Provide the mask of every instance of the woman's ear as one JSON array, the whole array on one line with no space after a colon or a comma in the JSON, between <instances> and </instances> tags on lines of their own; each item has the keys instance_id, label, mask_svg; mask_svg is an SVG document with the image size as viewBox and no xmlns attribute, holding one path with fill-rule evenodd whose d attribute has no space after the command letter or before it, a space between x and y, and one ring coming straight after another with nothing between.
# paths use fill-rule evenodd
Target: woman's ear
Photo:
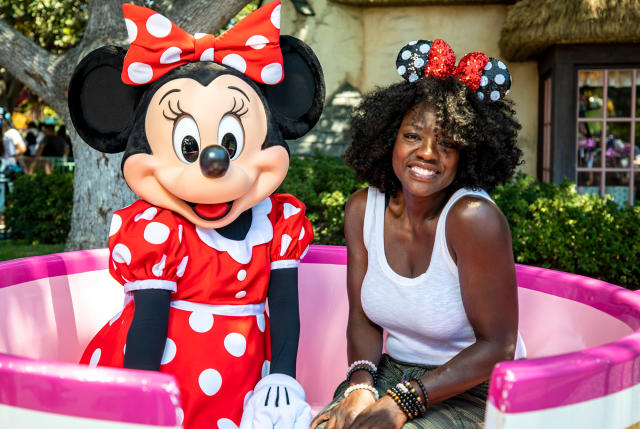
<instances>
[{"instance_id":1,"label":"woman's ear","mask_svg":"<svg viewBox=\"0 0 640 429\"><path fill-rule=\"evenodd\" d=\"M322 69L318 60L311 48L301 41L291 36L280 36L280 42L284 65L284 80L276 85L259 85L268 102L270 110L285 139L295 139L307 133L317 122L322 112L325 99L325 88Z\"/></svg>"},{"instance_id":2,"label":"woman's ear","mask_svg":"<svg viewBox=\"0 0 640 429\"><path fill-rule=\"evenodd\" d=\"M71 119L80 137L93 148L101 152L112 153L120 152L125 149L128 137L128 130L133 120L135 109L146 86L136 86L124 84L121 79L121 73L126 50L115 46L105 46L91 52L80 62L73 72L68 89L68 103Z\"/></svg>"}]
</instances>

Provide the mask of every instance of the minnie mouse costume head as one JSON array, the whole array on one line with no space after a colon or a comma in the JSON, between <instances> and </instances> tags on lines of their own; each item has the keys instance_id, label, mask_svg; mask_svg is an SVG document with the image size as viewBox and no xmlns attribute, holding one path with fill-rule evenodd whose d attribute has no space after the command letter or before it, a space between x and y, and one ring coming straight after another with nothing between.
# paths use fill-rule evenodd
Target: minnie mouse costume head
<instances>
[{"instance_id":1,"label":"minnie mouse costume head","mask_svg":"<svg viewBox=\"0 0 640 429\"><path fill-rule=\"evenodd\" d=\"M178 380L183 402L176 421L167 426L184 424L184 428L238 427L248 429L267 427L308 427L311 415L302 387L294 379L299 330L297 267L313 239L312 227L304 212L304 204L289 194L272 194L287 175L290 154L285 140L299 138L312 128L322 112L325 92L322 71L313 51L298 39L279 35L280 4L277 0L255 11L218 38L203 33L189 34L161 15L143 7L125 4L123 10L131 45L129 50L107 45L90 53L79 63L72 76L68 93L70 114L77 132L94 149L108 153L124 152L121 166L127 184L142 200L114 213L109 234L110 273L135 300L103 327L86 348L80 363L170 372ZM270 319L265 314L265 299L269 299Z\"/></svg>"}]
</instances>

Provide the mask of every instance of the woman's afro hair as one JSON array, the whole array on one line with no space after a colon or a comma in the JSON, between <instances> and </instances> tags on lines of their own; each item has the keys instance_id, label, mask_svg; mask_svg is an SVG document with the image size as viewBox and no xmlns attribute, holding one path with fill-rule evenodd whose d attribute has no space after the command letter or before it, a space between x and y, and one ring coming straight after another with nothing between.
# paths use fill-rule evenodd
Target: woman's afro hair
<instances>
[{"instance_id":1,"label":"woman's afro hair","mask_svg":"<svg viewBox=\"0 0 640 429\"><path fill-rule=\"evenodd\" d=\"M433 107L437 118L436 133L447 140L447 144L459 149L459 162L456 177L450 186L452 191L465 187L475 189L480 188L490 192L499 184L503 183L513 175L523 153L517 146L517 133L521 127L515 117L511 101L501 100L493 102L479 100L475 93L454 77L444 79L424 78L414 83L404 82L377 89L366 95L351 116L351 125L348 137L352 142L345 154L347 164L354 168L358 177L383 192L395 196L401 185L392 168L392 154L397 134L405 113L422 103Z\"/></svg>"}]
</instances>

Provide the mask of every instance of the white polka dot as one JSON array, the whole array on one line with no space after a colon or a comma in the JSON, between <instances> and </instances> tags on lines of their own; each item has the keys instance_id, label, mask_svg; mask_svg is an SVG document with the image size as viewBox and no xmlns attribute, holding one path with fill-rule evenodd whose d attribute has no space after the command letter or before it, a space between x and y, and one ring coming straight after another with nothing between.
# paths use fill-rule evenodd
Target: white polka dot
<instances>
[{"instance_id":1,"label":"white polka dot","mask_svg":"<svg viewBox=\"0 0 640 429\"><path fill-rule=\"evenodd\" d=\"M402 65L397 68L398 75L404 75L406 72L406 67L403 65Z\"/></svg>"},{"instance_id":2,"label":"white polka dot","mask_svg":"<svg viewBox=\"0 0 640 429\"><path fill-rule=\"evenodd\" d=\"M405 60L406 60L411 57L411 52L407 50L406 50L401 53L401 58Z\"/></svg>"},{"instance_id":3,"label":"white polka dot","mask_svg":"<svg viewBox=\"0 0 640 429\"><path fill-rule=\"evenodd\" d=\"M246 69L246 63L244 59L240 55L236 54L229 54L223 58L222 63L223 64L233 68L243 73Z\"/></svg>"},{"instance_id":4,"label":"white polka dot","mask_svg":"<svg viewBox=\"0 0 640 429\"><path fill-rule=\"evenodd\" d=\"M283 234L281 238L281 245L280 256L284 256L285 253L292 241L292 237L291 237L287 234Z\"/></svg>"},{"instance_id":5,"label":"white polka dot","mask_svg":"<svg viewBox=\"0 0 640 429\"><path fill-rule=\"evenodd\" d=\"M175 343L172 339L168 338L167 337L166 341L161 361L161 365L163 365L167 364L173 360L176 354L177 350L176 344Z\"/></svg>"},{"instance_id":6,"label":"white polka dot","mask_svg":"<svg viewBox=\"0 0 640 429\"><path fill-rule=\"evenodd\" d=\"M267 377L265 376L269 375L270 367L270 362L269 360L265 360L263 363L261 373L262 378Z\"/></svg>"},{"instance_id":7,"label":"white polka dot","mask_svg":"<svg viewBox=\"0 0 640 429\"><path fill-rule=\"evenodd\" d=\"M185 256L177 267L176 272L177 277L182 277L184 274L187 264L188 260L188 256Z\"/></svg>"},{"instance_id":8,"label":"white polka dot","mask_svg":"<svg viewBox=\"0 0 640 429\"><path fill-rule=\"evenodd\" d=\"M417 44L418 41L416 40L414 40L410 42L409 41L408 45L412 46L416 44Z\"/></svg>"},{"instance_id":9,"label":"white polka dot","mask_svg":"<svg viewBox=\"0 0 640 429\"><path fill-rule=\"evenodd\" d=\"M165 242L169 236L170 230L167 226L161 223L157 222L151 222L145 227L144 234L144 238L148 243L153 244L160 244Z\"/></svg>"},{"instance_id":10,"label":"white polka dot","mask_svg":"<svg viewBox=\"0 0 640 429\"><path fill-rule=\"evenodd\" d=\"M200 57L200 61L206 62L204 61L213 62L214 60L214 52L215 54L214 48L209 48L204 50Z\"/></svg>"},{"instance_id":11,"label":"white polka dot","mask_svg":"<svg viewBox=\"0 0 640 429\"><path fill-rule=\"evenodd\" d=\"M182 408L177 408L176 411L176 417L178 425L179 426L181 426L184 420L184 412Z\"/></svg>"},{"instance_id":12,"label":"white polka dot","mask_svg":"<svg viewBox=\"0 0 640 429\"><path fill-rule=\"evenodd\" d=\"M142 212L137 214L134 218L134 222L138 222L141 219L150 220L148 221L153 220L157 213L158 209L154 207L150 207L148 208Z\"/></svg>"},{"instance_id":13,"label":"white polka dot","mask_svg":"<svg viewBox=\"0 0 640 429\"><path fill-rule=\"evenodd\" d=\"M417 74L413 73L409 76L409 82L416 82L414 81L418 80L418 78Z\"/></svg>"},{"instance_id":14,"label":"white polka dot","mask_svg":"<svg viewBox=\"0 0 640 429\"><path fill-rule=\"evenodd\" d=\"M256 315L256 319L258 327L261 332L264 332L265 330L266 324L266 320L264 315Z\"/></svg>"},{"instance_id":15,"label":"white polka dot","mask_svg":"<svg viewBox=\"0 0 640 429\"><path fill-rule=\"evenodd\" d=\"M159 38L163 38L167 36L171 31L172 24L170 20L160 14L156 13L147 19L146 24L146 28L149 33L153 36Z\"/></svg>"},{"instance_id":16,"label":"white polka dot","mask_svg":"<svg viewBox=\"0 0 640 429\"><path fill-rule=\"evenodd\" d=\"M121 310L109 321L109 325L111 325L117 321L120 317L122 313L122 310Z\"/></svg>"},{"instance_id":17,"label":"white polka dot","mask_svg":"<svg viewBox=\"0 0 640 429\"><path fill-rule=\"evenodd\" d=\"M214 369L209 368L205 370L199 375L198 382L201 389L205 395L210 396L216 394L219 390L221 386L222 382L222 378L219 372Z\"/></svg>"},{"instance_id":18,"label":"white polka dot","mask_svg":"<svg viewBox=\"0 0 640 429\"><path fill-rule=\"evenodd\" d=\"M233 356L238 357L242 356L246 350L246 339L242 334L238 333L230 333L225 337L224 342L225 349Z\"/></svg>"},{"instance_id":19,"label":"white polka dot","mask_svg":"<svg viewBox=\"0 0 640 429\"><path fill-rule=\"evenodd\" d=\"M262 81L266 84L271 84L271 85L279 83L282 79L283 73L282 65L278 63L272 63L267 65L262 69L261 73L261 77Z\"/></svg>"},{"instance_id":20,"label":"white polka dot","mask_svg":"<svg viewBox=\"0 0 640 429\"><path fill-rule=\"evenodd\" d=\"M178 227L178 234L179 242L183 241L182 240L183 230L183 226L180 224Z\"/></svg>"},{"instance_id":21,"label":"white polka dot","mask_svg":"<svg viewBox=\"0 0 640 429\"><path fill-rule=\"evenodd\" d=\"M199 39L207 35L207 33L203 33L197 32L199 33L195 33L194 36L195 39Z\"/></svg>"},{"instance_id":22,"label":"white polka dot","mask_svg":"<svg viewBox=\"0 0 640 429\"><path fill-rule=\"evenodd\" d=\"M243 402L243 409L246 408L247 403L253 394L253 390L250 390L250 391L246 393Z\"/></svg>"},{"instance_id":23,"label":"white polka dot","mask_svg":"<svg viewBox=\"0 0 640 429\"><path fill-rule=\"evenodd\" d=\"M297 239L302 240L302 238L303 238L305 234L305 230L304 227L303 227L300 232L299 238Z\"/></svg>"},{"instance_id":24,"label":"white polka dot","mask_svg":"<svg viewBox=\"0 0 640 429\"><path fill-rule=\"evenodd\" d=\"M165 267L167 255L165 254L164 253L160 261L152 267L152 273L157 277L161 277L164 269Z\"/></svg>"},{"instance_id":25,"label":"white polka dot","mask_svg":"<svg viewBox=\"0 0 640 429\"><path fill-rule=\"evenodd\" d=\"M500 95L499 91L495 90L491 92L490 97L492 101L497 101L500 97Z\"/></svg>"},{"instance_id":26,"label":"white polka dot","mask_svg":"<svg viewBox=\"0 0 640 429\"><path fill-rule=\"evenodd\" d=\"M123 244L119 243L114 246L112 253L112 257L114 261L120 263L124 263L128 265L130 264L132 258L131 253L127 246Z\"/></svg>"},{"instance_id":27,"label":"white polka dot","mask_svg":"<svg viewBox=\"0 0 640 429\"><path fill-rule=\"evenodd\" d=\"M430 48L430 45L425 43L425 44L420 45L419 49L421 53L425 53L429 52Z\"/></svg>"},{"instance_id":28,"label":"white polka dot","mask_svg":"<svg viewBox=\"0 0 640 429\"><path fill-rule=\"evenodd\" d=\"M480 86L486 86L488 83L489 82L487 76L483 76L485 75L481 76Z\"/></svg>"},{"instance_id":29,"label":"white polka dot","mask_svg":"<svg viewBox=\"0 0 640 429\"><path fill-rule=\"evenodd\" d=\"M264 48L269 41L265 36L259 35L253 35L246 41L245 45L248 46L252 47L254 49L260 49Z\"/></svg>"},{"instance_id":30,"label":"white polka dot","mask_svg":"<svg viewBox=\"0 0 640 429\"><path fill-rule=\"evenodd\" d=\"M492 62L490 61L485 65L484 70L490 70L492 67Z\"/></svg>"},{"instance_id":31,"label":"white polka dot","mask_svg":"<svg viewBox=\"0 0 640 429\"><path fill-rule=\"evenodd\" d=\"M277 5L274 9L271 14L270 19L273 25L278 29L280 29L281 13L281 5Z\"/></svg>"},{"instance_id":32,"label":"white polka dot","mask_svg":"<svg viewBox=\"0 0 640 429\"><path fill-rule=\"evenodd\" d=\"M153 69L148 65L143 63L137 62L132 62L129 66L127 70L128 78L133 82L137 84L144 84L148 82L152 79L153 75Z\"/></svg>"},{"instance_id":33,"label":"white polka dot","mask_svg":"<svg viewBox=\"0 0 640 429\"><path fill-rule=\"evenodd\" d=\"M300 260L302 260L306 255L309 250L309 248L311 247L307 246L304 251L300 257Z\"/></svg>"},{"instance_id":34,"label":"white polka dot","mask_svg":"<svg viewBox=\"0 0 640 429\"><path fill-rule=\"evenodd\" d=\"M243 269L241 269L237 274L237 278L240 282L241 281L245 280L247 274L245 270Z\"/></svg>"},{"instance_id":35,"label":"white polka dot","mask_svg":"<svg viewBox=\"0 0 640 429\"><path fill-rule=\"evenodd\" d=\"M117 233L119 230L122 224L122 219L118 214L114 214L112 218L110 226L109 237L110 237Z\"/></svg>"},{"instance_id":36,"label":"white polka dot","mask_svg":"<svg viewBox=\"0 0 640 429\"><path fill-rule=\"evenodd\" d=\"M214 318L212 314L201 311L193 311L189 318L189 324L192 330L199 333L203 333L209 331L212 327L214 322Z\"/></svg>"},{"instance_id":37,"label":"white polka dot","mask_svg":"<svg viewBox=\"0 0 640 429\"><path fill-rule=\"evenodd\" d=\"M102 349L98 348L92 353L89 364L91 367L95 367L98 365L101 355L101 350Z\"/></svg>"},{"instance_id":38,"label":"white polka dot","mask_svg":"<svg viewBox=\"0 0 640 429\"><path fill-rule=\"evenodd\" d=\"M217 421L217 425L218 429L238 429L238 426L231 420L226 418L222 418Z\"/></svg>"},{"instance_id":39,"label":"white polka dot","mask_svg":"<svg viewBox=\"0 0 640 429\"><path fill-rule=\"evenodd\" d=\"M247 292L243 290L244 291L241 291L237 293L236 293L235 297L236 299L240 299L246 296Z\"/></svg>"},{"instance_id":40,"label":"white polka dot","mask_svg":"<svg viewBox=\"0 0 640 429\"><path fill-rule=\"evenodd\" d=\"M423 67L425 63L423 59L421 58L416 58L414 61L414 67L419 68Z\"/></svg>"},{"instance_id":41,"label":"white polka dot","mask_svg":"<svg viewBox=\"0 0 640 429\"><path fill-rule=\"evenodd\" d=\"M500 85L504 84L505 80L505 76L502 74L497 74L494 79L495 82Z\"/></svg>"},{"instance_id":42,"label":"white polka dot","mask_svg":"<svg viewBox=\"0 0 640 429\"><path fill-rule=\"evenodd\" d=\"M477 96L479 100L484 100L484 93L480 92L479 93L478 91Z\"/></svg>"},{"instance_id":43,"label":"white polka dot","mask_svg":"<svg viewBox=\"0 0 640 429\"><path fill-rule=\"evenodd\" d=\"M136 24L131 20L127 18L125 18L125 23L129 41L130 44L134 42L137 37L138 30Z\"/></svg>"},{"instance_id":44,"label":"white polka dot","mask_svg":"<svg viewBox=\"0 0 640 429\"><path fill-rule=\"evenodd\" d=\"M510 89L508 89L505 93L505 95L508 95L510 93Z\"/></svg>"},{"instance_id":45,"label":"white polka dot","mask_svg":"<svg viewBox=\"0 0 640 429\"><path fill-rule=\"evenodd\" d=\"M174 46L169 48L163 52L160 58L160 63L163 64L170 64L176 62L180 60L180 55L182 52L180 48Z\"/></svg>"},{"instance_id":46,"label":"white polka dot","mask_svg":"<svg viewBox=\"0 0 640 429\"><path fill-rule=\"evenodd\" d=\"M507 68L505 64L501 61L500 62L499 60L497 64L500 69L504 69L503 70Z\"/></svg>"},{"instance_id":47,"label":"white polka dot","mask_svg":"<svg viewBox=\"0 0 640 429\"><path fill-rule=\"evenodd\" d=\"M289 203L285 203L283 207L283 210L284 218L287 219L292 216L300 212L301 208L295 206Z\"/></svg>"}]
</instances>

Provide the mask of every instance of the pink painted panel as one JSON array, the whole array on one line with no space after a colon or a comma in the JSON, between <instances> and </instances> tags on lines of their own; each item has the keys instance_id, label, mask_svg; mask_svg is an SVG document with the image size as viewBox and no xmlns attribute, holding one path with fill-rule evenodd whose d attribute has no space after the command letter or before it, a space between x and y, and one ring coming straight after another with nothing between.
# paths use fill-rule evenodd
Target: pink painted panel
<instances>
[{"instance_id":1,"label":"pink painted panel","mask_svg":"<svg viewBox=\"0 0 640 429\"><path fill-rule=\"evenodd\" d=\"M109 368L93 368L89 366L45 361L0 354L0 404L59 414L95 419L161 426L179 426L178 417L180 402L180 395L174 378L170 375L148 371L139 371Z\"/></svg>"}]
</instances>

